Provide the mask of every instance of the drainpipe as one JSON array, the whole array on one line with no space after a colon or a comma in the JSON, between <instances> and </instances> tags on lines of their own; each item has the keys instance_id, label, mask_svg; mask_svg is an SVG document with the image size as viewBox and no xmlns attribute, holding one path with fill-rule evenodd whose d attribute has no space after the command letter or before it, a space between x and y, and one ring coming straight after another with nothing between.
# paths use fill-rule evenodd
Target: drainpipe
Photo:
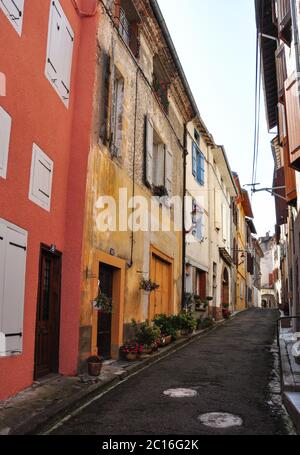
<instances>
[{"instance_id":1,"label":"drainpipe","mask_svg":"<svg viewBox=\"0 0 300 455\"><path fill-rule=\"evenodd\" d=\"M185 205L186 187L186 179L187 157L187 138L188 134L187 129L187 123L185 123L184 126L183 149L183 191L182 214L182 308L184 308L186 288L186 236L185 215L185 211L186 203Z\"/></svg>"}]
</instances>

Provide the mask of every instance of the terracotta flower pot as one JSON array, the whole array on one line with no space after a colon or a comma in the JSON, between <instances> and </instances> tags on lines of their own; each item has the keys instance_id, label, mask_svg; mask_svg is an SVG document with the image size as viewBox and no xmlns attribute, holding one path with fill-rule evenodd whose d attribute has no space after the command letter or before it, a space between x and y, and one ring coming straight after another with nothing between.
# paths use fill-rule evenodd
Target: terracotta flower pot
<instances>
[{"instance_id":1,"label":"terracotta flower pot","mask_svg":"<svg viewBox=\"0 0 300 455\"><path fill-rule=\"evenodd\" d=\"M96 377L100 375L102 367L102 361L100 362L88 362L88 374L91 376Z\"/></svg>"},{"instance_id":2,"label":"terracotta flower pot","mask_svg":"<svg viewBox=\"0 0 300 455\"><path fill-rule=\"evenodd\" d=\"M168 336L166 336L165 339L165 345L169 345L172 341L172 336L170 335Z\"/></svg>"},{"instance_id":3,"label":"terracotta flower pot","mask_svg":"<svg viewBox=\"0 0 300 455\"><path fill-rule=\"evenodd\" d=\"M133 352L130 352L126 354L126 359L129 361L133 361L137 360L137 353Z\"/></svg>"}]
</instances>

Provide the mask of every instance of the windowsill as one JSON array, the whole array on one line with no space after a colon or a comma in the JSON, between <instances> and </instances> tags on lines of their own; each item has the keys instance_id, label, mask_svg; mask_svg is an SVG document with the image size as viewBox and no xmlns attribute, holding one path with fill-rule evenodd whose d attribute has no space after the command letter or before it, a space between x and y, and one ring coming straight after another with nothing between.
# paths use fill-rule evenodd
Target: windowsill
<instances>
[{"instance_id":1,"label":"windowsill","mask_svg":"<svg viewBox=\"0 0 300 455\"><path fill-rule=\"evenodd\" d=\"M3 358L8 358L20 356L22 355L22 352L20 351L9 351L7 352L0 352L0 359Z\"/></svg>"}]
</instances>

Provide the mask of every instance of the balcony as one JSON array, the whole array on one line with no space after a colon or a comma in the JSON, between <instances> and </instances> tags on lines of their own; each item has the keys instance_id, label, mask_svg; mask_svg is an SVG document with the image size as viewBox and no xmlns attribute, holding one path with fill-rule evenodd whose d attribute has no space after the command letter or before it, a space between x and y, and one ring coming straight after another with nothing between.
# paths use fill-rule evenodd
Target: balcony
<instances>
[{"instance_id":1,"label":"balcony","mask_svg":"<svg viewBox=\"0 0 300 455\"><path fill-rule=\"evenodd\" d=\"M288 45L290 46L291 42L292 35L291 30L291 11L290 0L277 0L278 21L279 35L282 40Z\"/></svg>"},{"instance_id":2,"label":"balcony","mask_svg":"<svg viewBox=\"0 0 300 455\"><path fill-rule=\"evenodd\" d=\"M153 78L153 88L166 114L168 114L169 110L168 89L168 84L160 81L156 76L154 73Z\"/></svg>"}]
</instances>

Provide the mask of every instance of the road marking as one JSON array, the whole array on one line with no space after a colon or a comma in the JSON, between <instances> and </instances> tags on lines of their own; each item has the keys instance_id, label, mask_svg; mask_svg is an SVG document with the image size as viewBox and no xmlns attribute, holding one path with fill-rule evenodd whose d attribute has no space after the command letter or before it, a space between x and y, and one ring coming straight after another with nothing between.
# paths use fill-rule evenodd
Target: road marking
<instances>
[{"instance_id":1,"label":"road marking","mask_svg":"<svg viewBox=\"0 0 300 455\"><path fill-rule=\"evenodd\" d=\"M208 427L214 428L223 429L234 427L238 427L243 425L243 422L241 418L237 416L228 413L224 413L216 412L214 413L210 413L204 414L198 417L198 418L202 424Z\"/></svg>"},{"instance_id":2,"label":"road marking","mask_svg":"<svg viewBox=\"0 0 300 455\"><path fill-rule=\"evenodd\" d=\"M169 397L172 398L190 398L195 397L199 394L195 391L197 390L182 388L178 388L174 389L169 389L163 392L164 395Z\"/></svg>"}]
</instances>

